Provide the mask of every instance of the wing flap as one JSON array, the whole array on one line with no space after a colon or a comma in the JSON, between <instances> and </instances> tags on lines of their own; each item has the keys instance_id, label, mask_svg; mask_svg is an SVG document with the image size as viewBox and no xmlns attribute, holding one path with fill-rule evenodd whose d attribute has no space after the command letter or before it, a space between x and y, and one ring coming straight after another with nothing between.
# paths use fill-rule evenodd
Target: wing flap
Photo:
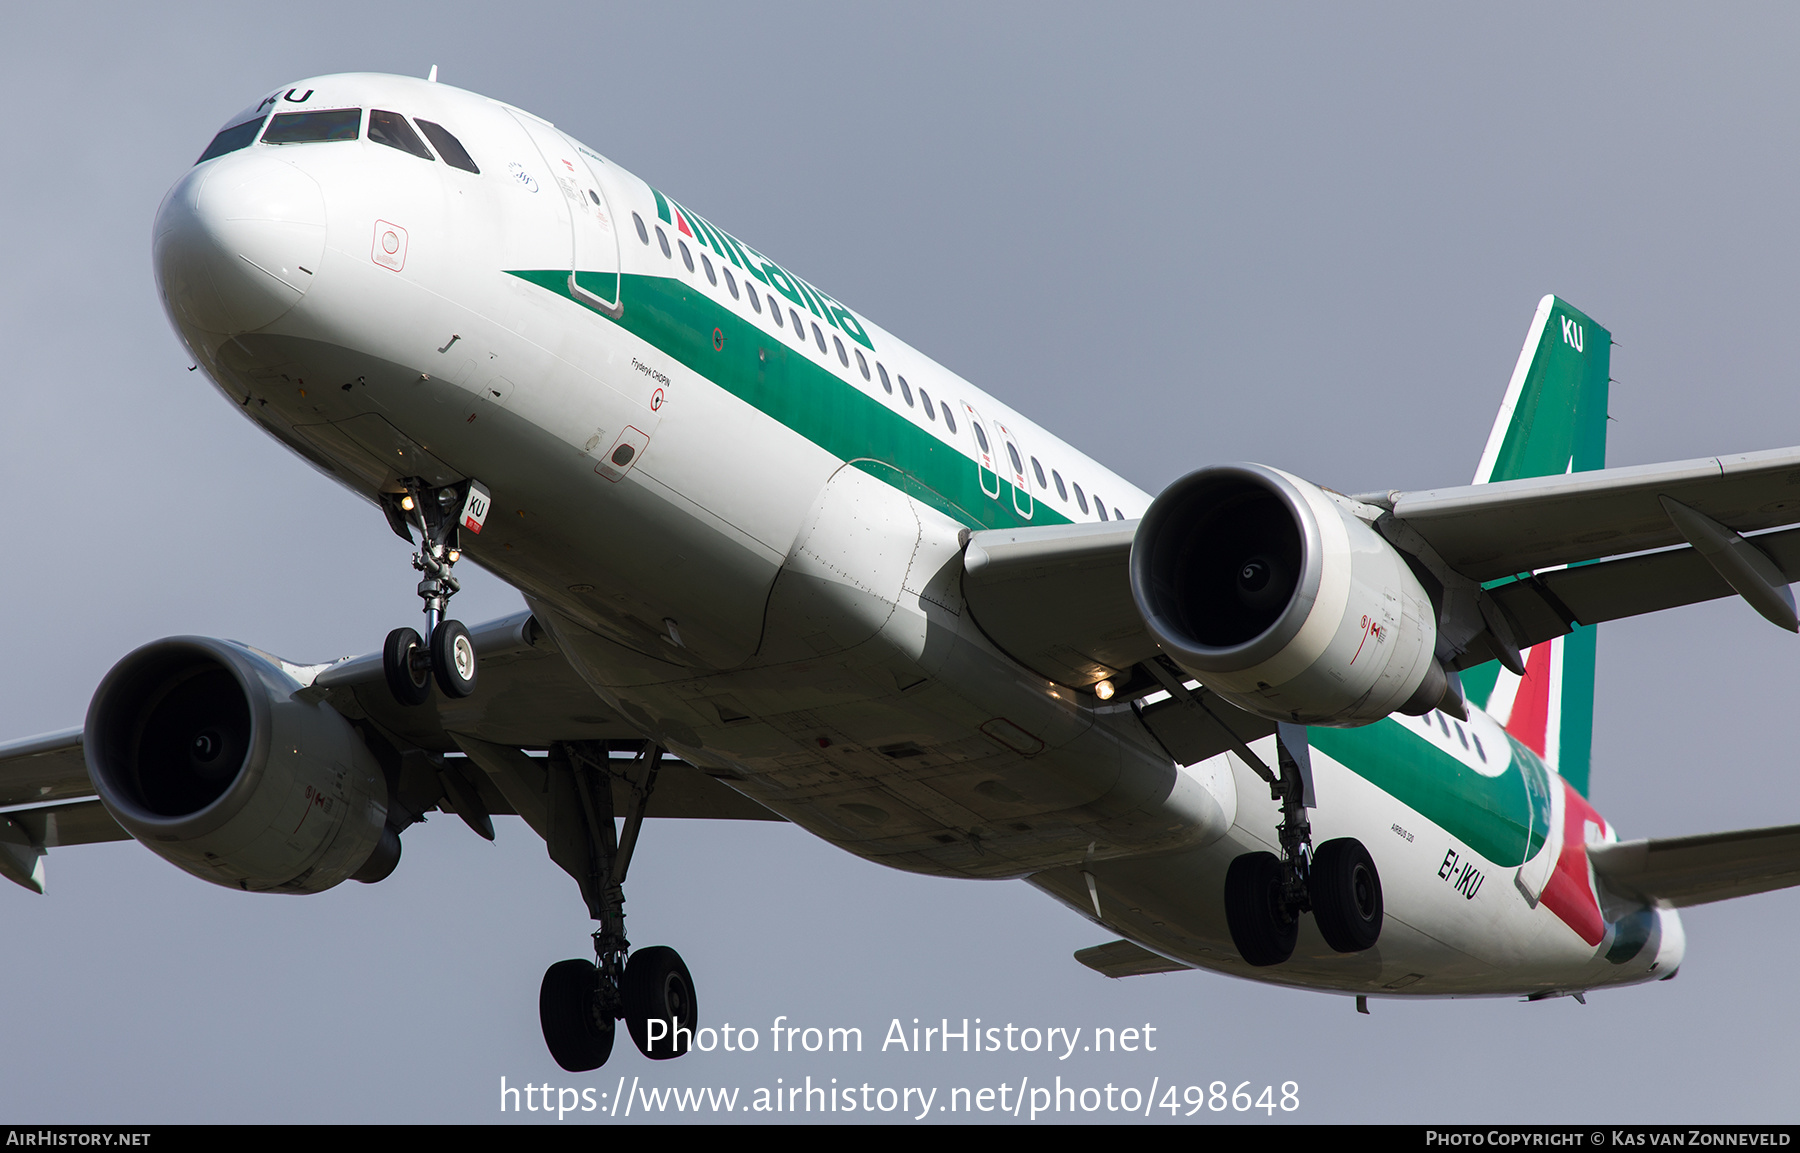
<instances>
[{"instance_id":1,"label":"wing flap","mask_svg":"<svg viewBox=\"0 0 1800 1153\"><path fill-rule=\"evenodd\" d=\"M87 773L82 744L82 729L75 728L0 744L0 808L94 795L94 791Z\"/></svg>"},{"instance_id":2,"label":"wing flap","mask_svg":"<svg viewBox=\"0 0 1800 1153\"><path fill-rule=\"evenodd\" d=\"M1183 765L1192 765L1275 733L1277 724L1230 706L1201 687L1192 690L1195 704L1171 697L1143 707L1139 712L1140 719L1176 761Z\"/></svg>"},{"instance_id":3,"label":"wing flap","mask_svg":"<svg viewBox=\"0 0 1800 1153\"><path fill-rule=\"evenodd\" d=\"M1487 581L1544 568L1686 543L1658 498L1667 496L1743 534L1800 522L1800 447L1773 450L1669 463L1618 468L1389 495L1383 503L1427 541L1447 565L1475 581Z\"/></svg>"},{"instance_id":4,"label":"wing flap","mask_svg":"<svg viewBox=\"0 0 1800 1153\"><path fill-rule=\"evenodd\" d=\"M1683 907L1800 885L1800 824L1695 836L1638 840L1588 847L1588 855L1597 876L1610 891L1622 897Z\"/></svg>"},{"instance_id":5,"label":"wing flap","mask_svg":"<svg viewBox=\"0 0 1800 1153\"><path fill-rule=\"evenodd\" d=\"M1567 633L1573 625L1590 625L1735 595L1736 591L1694 547L1684 547L1540 573L1488 590L1510 618L1521 650ZM1787 529L1746 538L1763 551L1789 579L1800 577L1800 529ZM1497 656L1481 637L1454 662L1459 669L1472 667Z\"/></svg>"},{"instance_id":6,"label":"wing flap","mask_svg":"<svg viewBox=\"0 0 1800 1153\"><path fill-rule=\"evenodd\" d=\"M26 810L12 810L4 816L25 830L35 844L46 849L133 839L110 815L99 800L92 799Z\"/></svg>"}]
</instances>

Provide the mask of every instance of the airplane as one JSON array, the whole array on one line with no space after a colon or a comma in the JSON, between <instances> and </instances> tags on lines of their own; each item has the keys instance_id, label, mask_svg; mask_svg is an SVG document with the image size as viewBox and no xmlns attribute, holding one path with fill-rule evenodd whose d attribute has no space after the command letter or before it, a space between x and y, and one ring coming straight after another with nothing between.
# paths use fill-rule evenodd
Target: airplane
<instances>
[{"instance_id":1,"label":"airplane","mask_svg":"<svg viewBox=\"0 0 1800 1153\"><path fill-rule=\"evenodd\" d=\"M176 636L127 653L100 683L81 727L0 745L0 875L41 893L48 849L131 837L193 876L245 891L303 894L392 875L407 827L441 809L491 838L494 816L519 815L578 886L594 930L592 956L552 963L540 983L540 1025L552 1056L571 1071L605 1064L620 1020L648 1058L680 1057L700 1023L694 979L673 948L632 946L624 929L623 885L646 818L787 820L866 859L927 875L1026 880L1113 935L1076 958L1109 978L1195 968L1356 997L1567 996L1674 976L1686 948L1677 907L1800 884L1800 827L1624 842L1586 800L1597 623L1735 594L1789 632L1798 627L1788 581L1800 567L1800 449L1619 469L1603 467L1610 335L1565 300L1541 300L1472 485L1349 496L1263 464L1204 466L1151 497L717 225L526 111L431 80L355 73L284 84L227 121L158 210L153 262L169 319L212 384L263 430L369 502L414 547L425 628L395 628L376 652L332 664L300 665L233 641ZM524 594L527 612L468 628L449 615L463 554Z\"/></svg>"}]
</instances>

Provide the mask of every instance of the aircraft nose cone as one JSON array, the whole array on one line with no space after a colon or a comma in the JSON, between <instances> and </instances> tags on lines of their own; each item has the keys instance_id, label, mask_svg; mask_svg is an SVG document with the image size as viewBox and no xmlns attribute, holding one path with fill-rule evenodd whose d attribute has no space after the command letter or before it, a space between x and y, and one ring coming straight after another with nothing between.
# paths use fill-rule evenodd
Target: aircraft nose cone
<instances>
[{"instance_id":1,"label":"aircraft nose cone","mask_svg":"<svg viewBox=\"0 0 1800 1153\"><path fill-rule=\"evenodd\" d=\"M216 159L191 170L167 196L156 218L154 252L158 281L165 305L177 323L231 336L259 329L278 319L298 303L318 271L325 245L325 206L321 188L311 176L280 160L253 152Z\"/></svg>"}]
</instances>

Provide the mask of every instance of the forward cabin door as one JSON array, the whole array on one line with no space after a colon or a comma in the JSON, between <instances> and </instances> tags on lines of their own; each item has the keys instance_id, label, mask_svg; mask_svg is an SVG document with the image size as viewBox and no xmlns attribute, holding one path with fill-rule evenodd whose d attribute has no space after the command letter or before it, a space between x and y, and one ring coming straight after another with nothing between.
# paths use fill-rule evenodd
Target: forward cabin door
<instances>
[{"instance_id":1,"label":"forward cabin door","mask_svg":"<svg viewBox=\"0 0 1800 1153\"><path fill-rule=\"evenodd\" d=\"M619 243L612 212L593 169L601 163L549 124L515 110L514 115L534 143L564 200L571 222L573 248L568 288L573 299L616 319L621 316Z\"/></svg>"}]
</instances>

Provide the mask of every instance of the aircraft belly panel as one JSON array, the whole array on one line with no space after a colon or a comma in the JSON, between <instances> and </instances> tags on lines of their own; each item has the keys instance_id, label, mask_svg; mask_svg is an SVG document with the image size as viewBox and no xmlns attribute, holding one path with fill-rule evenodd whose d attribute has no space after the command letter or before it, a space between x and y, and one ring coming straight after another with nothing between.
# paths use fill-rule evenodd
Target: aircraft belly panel
<instances>
[{"instance_id":1,"label":"aircraft belly panel","mask_svg":"<svg viewBox=\"0 0 1800 1153\"><path fill-rule=\"evenodd\" d=\"M567 617L542 617L573 664L605 700L692 762L735 774L743 791L807 829L862 856L913 871L962 876L1017 876L1052 863L1200 843L1222 834L1231 820L1225 803L1203 779L1176 769L1125 705L1093 711L1001 655L969 621L910 586L935 587L961 550L957 524L856 468L845 467L821 491L771 595L763 644L755 659L738 671L697 674L663 653L659 660L583 629Z\"/></svg>"}]
</instances>

